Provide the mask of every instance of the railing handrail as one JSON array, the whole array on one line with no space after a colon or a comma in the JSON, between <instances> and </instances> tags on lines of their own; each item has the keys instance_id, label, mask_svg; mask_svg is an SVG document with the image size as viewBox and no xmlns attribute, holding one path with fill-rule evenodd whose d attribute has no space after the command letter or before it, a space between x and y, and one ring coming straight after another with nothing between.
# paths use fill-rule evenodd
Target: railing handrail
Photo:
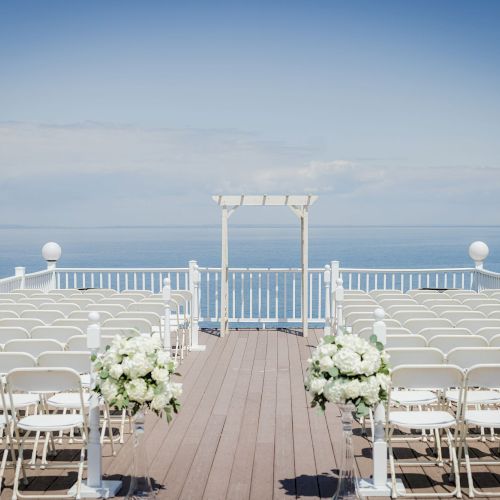
<instances>
[{"instance_id":1,"label":"railing handrail","mask_svg":"<svg viewBox=\"0 0 500 500\"><path fill-rule=\"evenodd\" d=\"M472 272L477 269L471 267L459 268L393 268L352 268L340 267L339 270L340 272L381 273L390 273L413 272Z\"/></svg>"},{"instance_id":2,"label":"railing handrail","mask_svg":"<svg viewBox=\"0 0 500 500\"><path fill-rule=\"evenodd\" d=\"M61 272L185 272L189 271L189 267L175 268L163 268L159 267L155 268L128 268L130 267L125 268L121 267L117 268L108 267L90 268L66 268L58 267L54 270L58 273Z\"/></svg>"}]
</instances>

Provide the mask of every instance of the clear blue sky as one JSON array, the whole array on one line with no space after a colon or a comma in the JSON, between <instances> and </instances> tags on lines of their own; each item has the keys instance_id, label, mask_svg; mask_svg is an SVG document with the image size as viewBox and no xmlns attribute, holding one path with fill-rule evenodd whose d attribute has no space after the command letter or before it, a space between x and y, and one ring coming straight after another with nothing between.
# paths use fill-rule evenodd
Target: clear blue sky
<instances>
[{"instance_id":1,"label":"clear blue sky","mask_svg":"<svg viewBox=\"0 0 500 500\"><path fill-rule=\"evenodd\" d=\"M339 224L499 224L500 182L500 1L323 1L225 2L0 0L0 224L126 224L217 223L219 214L209 195L219 193L316 192L321 197L311 216L313 222ZM263 212L240 213L239 222L257 222ZM280 211L265 216L268 222L293 222Z\"/></svg>"}]
</instances>

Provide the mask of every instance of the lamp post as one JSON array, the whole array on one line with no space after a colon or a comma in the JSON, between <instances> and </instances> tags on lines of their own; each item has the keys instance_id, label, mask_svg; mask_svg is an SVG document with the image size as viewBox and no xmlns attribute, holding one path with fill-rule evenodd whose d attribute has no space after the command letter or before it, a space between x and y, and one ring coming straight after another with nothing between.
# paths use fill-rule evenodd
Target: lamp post
<instances>
[{"instance_id":1,"label":"lamp post","mask_svg":"<svg viewBox=\"0 0 500 500\"><path fill-rule=\"evenodd\" d=\"M57 261L60 259L62 252L60 245L54 242L47 242L42 248L42 257L46 260L47 264L47 270L52 271L52 273L49 285L49 290L52 290L56 288L56 272L55 272Z\"/></svg>"}]
</instances>

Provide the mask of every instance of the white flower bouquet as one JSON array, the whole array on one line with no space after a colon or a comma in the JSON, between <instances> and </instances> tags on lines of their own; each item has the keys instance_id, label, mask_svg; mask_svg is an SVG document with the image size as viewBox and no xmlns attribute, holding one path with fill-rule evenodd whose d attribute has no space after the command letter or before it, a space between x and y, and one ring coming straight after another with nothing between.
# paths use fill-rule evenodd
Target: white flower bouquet
<instances>
[{"instance_id":1,"label":"white flower bouquet","mask_svg":"<svg viewBox=\"0 0 500 500\"><path fill-rule=\"evenodd\" d=\"M147 407L160 416L164 414L169 422L173 414L178 412L180 407L179 398L182 392L182 383L171 382L171 377L174 373L177 365L168 352L163 351L160 345L156 340L139 336L128 338L116 336L105 352L93 357L96 379L94 390L103 397L110 407L118 409L130 409L133 416L142 408Z\"/></svg>"},{"instance_id":2,"label":"white flower bouquet","mask_svg":"<svg viewBox=\"0 0 500 500\"><path fill-rule=\"evenodd\" d=\"M371 337L369 342L353 334L335 336L324 336L314 351L312 357L308 361L307 375L305 381L305 387L313 396L311 407L319 406L323 411L327 402L338 404L346 404L351 403L355 406L357 417L366 416L371 408L381 401L387 401L390 379L388 361L389 356L385 353L383 344L377 341L375 334Z\"/></svg>"}]
</instances>

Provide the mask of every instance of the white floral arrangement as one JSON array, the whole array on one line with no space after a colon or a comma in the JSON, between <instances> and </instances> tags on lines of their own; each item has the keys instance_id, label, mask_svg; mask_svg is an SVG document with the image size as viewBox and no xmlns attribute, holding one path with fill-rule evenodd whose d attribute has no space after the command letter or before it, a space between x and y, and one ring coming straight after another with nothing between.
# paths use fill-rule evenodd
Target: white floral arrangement
<instances>
[{"instance_id":1,"label":"white floral arrangement","mask_svg":"<svg viewBox=\"0 0 500 500\"><path fill-rule=\"evenodd\" d=\"M182 393L182 384L171 381L177 367L176 361L172 359L169 353L164 351L156 339L137 336L128 338L116 336L105 352L93 357L94 367L96 371L96 382L94 390L103 397L110 407L118 409L129 409L133 415L146 406L159 416L164 415L169 423L174 413L178 413L180 407L179 398Z\"/></svg>"},{"instance_id":2,"label":"white floral arrangement","mask_svg":"<svg viewBox=\"0 0 500 500\"><path fill-rule=\"evenodd\" d=\"M390 373L388 363L389 356L384 350L383 344L377 341L377 337L373 335L368 341L353 334L346 334L337 336L324 336L314 350L312 356L308 361L307 375L305 381L305 387L313 396L311 407L319 406L324 412L326 403L345 404L351 403L355 406L357 417L366 416L371 408L380 402L387 400L390 381Z\"/></svg>"}]
</instances>

